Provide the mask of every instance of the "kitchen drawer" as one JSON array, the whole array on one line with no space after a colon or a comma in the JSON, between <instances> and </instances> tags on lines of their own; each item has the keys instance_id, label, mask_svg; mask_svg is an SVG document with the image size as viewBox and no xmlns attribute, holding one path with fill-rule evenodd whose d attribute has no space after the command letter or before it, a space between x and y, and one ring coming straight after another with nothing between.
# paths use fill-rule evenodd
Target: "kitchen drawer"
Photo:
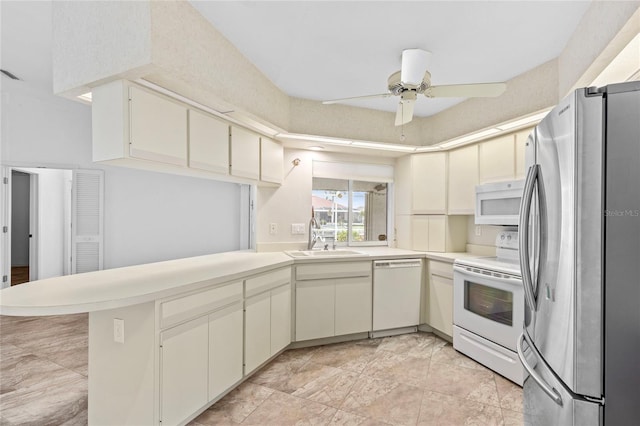
<instances>
[{"instance_id":1,"label":"kitchen drawer","mask_svg":"<svg viewBox=\"0 0 640 426\"><path fill-rule=\"evenodd\" d=\"M429 274L435 275L447 278L453 279L453 265L449 263L445 262L434 261L430 260L428 266Z\"/></svg>"},{"instance_id":2,"label":"kitchen drawer","mask_svg":"<svg viewBox=\"0 0 640 426\"><path fill-rule=\"evenodd\" d=\"M291 272L290 268L283 268L270 272L245 280L245 297L250 297L263 292L291 282Z\"/></svg>"},{"instance_id":3,"label":"kitchen drawer","mask_svg":"<svg viewBox=\"0 0 640 426\"><path fill-rule=\"evenodd\" d=\"M160 306L161 328L165 328L180 322L230 304L242 300L242 281L237 281L211 289L190 294L185 296L162 302Z\"/></svg>"},{"instance_id":4,"label":"kitchen drawer","mask_svg":"<svg viewBox=\"0 0 640 426\"><path fill-rule=\"evenodd\" d=\"M361 277L371 276L372 272L372 264L369 260L368 262L337 262L329 264L325 263L320 263L297 266L296 269L296 280L309 280L333 278L338 278Z\"/></svg>"}]
</instances>

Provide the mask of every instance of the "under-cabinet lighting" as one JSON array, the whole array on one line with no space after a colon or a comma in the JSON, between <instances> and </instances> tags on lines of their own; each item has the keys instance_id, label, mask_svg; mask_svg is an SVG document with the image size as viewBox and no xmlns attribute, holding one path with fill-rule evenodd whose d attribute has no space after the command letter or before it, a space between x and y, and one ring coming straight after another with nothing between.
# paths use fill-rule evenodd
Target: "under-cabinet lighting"
<instances>
[{"instance_id":1,"label":"under-cabinet lighting","mask_svg":"<svg viewBox=\"0 0 640 426\"><path fill-rule=\"evenodd\" d=\"M509 130L536 124L544 118L548 114L548 110L544 111L524 118L498 125L496 128L502 131Z\"/></svg>"},{"instance_id":2,"label":"under-cabinet lighting","mask_svg":"<svg viewBox=\"0 0 640 426\"><path fill-rule=\"evenodd\" d=\"M473 133L459 138L457 138L438 145L443 148L450 148L456 146L462 145L466 143L470 143L478 140L501 132L498 128L492 128L481 131Z\"/></svg>"},{"instance_id":3,"label":"under-cabinet lighting","mask_svg":"<svg viewBox=\"0 0 640 426\"><path fill-rule=\"evenodd\" d=\"M77 96L78 99L91 103L92 101L92 92L88 92L81 95Z\"/></svg>"},{"instance_id":4,"label":"under-cabinet lighting","mask_svg":"<svg viewBox=\"0 0 640 426\"><path fill-rule=\"evenodd\" d=\"M285 133L279 133L274 136L278 138L290 139L307 141L318 142L337 145L352 145L352 140L347 140L335 138L318 136L312 135L299 134Z\"/></svg>"},{"instance_id":5,"label":"under-cabinet lighting","mask_svg":"<svg viewBox=\"0 0 640 426\"><path fill-rule=\"evenodd\" d=\"M403 152L415 152L416 148L415 146L403 145L391 144L383 143L367 142L353 141L351 146L355 146L365 148L371 148L375 149L392 151Z\"/></svg>"},{"instance_id":6,"label":"under-cabinet lighting","mask_svg":"<svg viewBox=\"0 0 640 426\"><path fill-rule=\"evenodd\" d=\"M443 149L442 147L438 145L433 145L435 146L427 146L419 147L415 149L415 152L428 152L439 151Z\"/></svg>"},{"instance_id":7,"label":"under-cabinet lighting","mask_svg":"<svg viewBox=\"0 0 640 426\"><path fill-rule=\"evenodd\" d=\"M326 149L322 146L312 146L308 148L311 150L318 151L320 151Z\"/></svg>"}]
</instances>

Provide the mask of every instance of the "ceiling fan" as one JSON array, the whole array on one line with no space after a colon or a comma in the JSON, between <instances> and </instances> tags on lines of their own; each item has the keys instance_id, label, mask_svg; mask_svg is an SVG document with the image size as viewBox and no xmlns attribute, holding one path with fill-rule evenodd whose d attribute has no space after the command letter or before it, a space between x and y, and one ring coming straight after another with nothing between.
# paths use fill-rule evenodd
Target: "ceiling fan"
<instances>
[{"instance_id":1,"label":"ceiling fan","mask_svg":"<svg viewBox=\"0 0 640 426\"><path fill-rule=\"evenodd\" d=\"M386 93L322 101L323 104L330 104L359 99L382 98L394 96L401 96L396 115L395 125L399 126L410 122L413 117L414 104L419 94L423 94L428 98L449 97L496 97L502 94L506 88L506 84L501 82L495 83L464 84L431 86L431 75L427 69L431 52L419 49L405 49L402 53L401 70L391 74L388 79L388 92Z\"/></svg>"}]
</instances>

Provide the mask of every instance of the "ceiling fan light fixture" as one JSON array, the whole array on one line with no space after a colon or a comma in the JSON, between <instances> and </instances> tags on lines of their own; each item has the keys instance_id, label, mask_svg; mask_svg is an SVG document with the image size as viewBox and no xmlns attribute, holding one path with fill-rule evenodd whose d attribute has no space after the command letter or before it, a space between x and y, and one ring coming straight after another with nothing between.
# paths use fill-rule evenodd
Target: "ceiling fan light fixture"
<instances>
[{"instance_id":1,"label":"ceiling fan light fixture","mask_svg":"<svg viewBox=\"0 0 640 426\"><path fill-rule=\"evenodd\" d=\"M401 75L400 80L405 86L409 86L413 88L420 86L425 75L425 71L427 70L431 53L427 51L419 49L405 49L402 53Z\"/></svg>"}]
</instances>

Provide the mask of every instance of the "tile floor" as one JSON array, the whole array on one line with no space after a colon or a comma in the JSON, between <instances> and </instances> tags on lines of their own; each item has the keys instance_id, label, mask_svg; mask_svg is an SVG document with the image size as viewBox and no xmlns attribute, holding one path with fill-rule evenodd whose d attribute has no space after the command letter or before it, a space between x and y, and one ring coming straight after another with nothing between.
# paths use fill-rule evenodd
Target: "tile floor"
<instances>
[{"instance_id":1,"label":"tile floor","mask_svg":"<svg viewBox=\"0 0 640 426\"><path fill-rule=\"evenodd\" d=\"M412 334L287 351L194 420L189 425L386 425L522 425L522 393L519 387L454 350L450 344L429 333ZM0 425L30 424L37 425L79 425L87 423L87 316L83 314L57 317L0 317Z\"/></svg>"}]
</instances>

